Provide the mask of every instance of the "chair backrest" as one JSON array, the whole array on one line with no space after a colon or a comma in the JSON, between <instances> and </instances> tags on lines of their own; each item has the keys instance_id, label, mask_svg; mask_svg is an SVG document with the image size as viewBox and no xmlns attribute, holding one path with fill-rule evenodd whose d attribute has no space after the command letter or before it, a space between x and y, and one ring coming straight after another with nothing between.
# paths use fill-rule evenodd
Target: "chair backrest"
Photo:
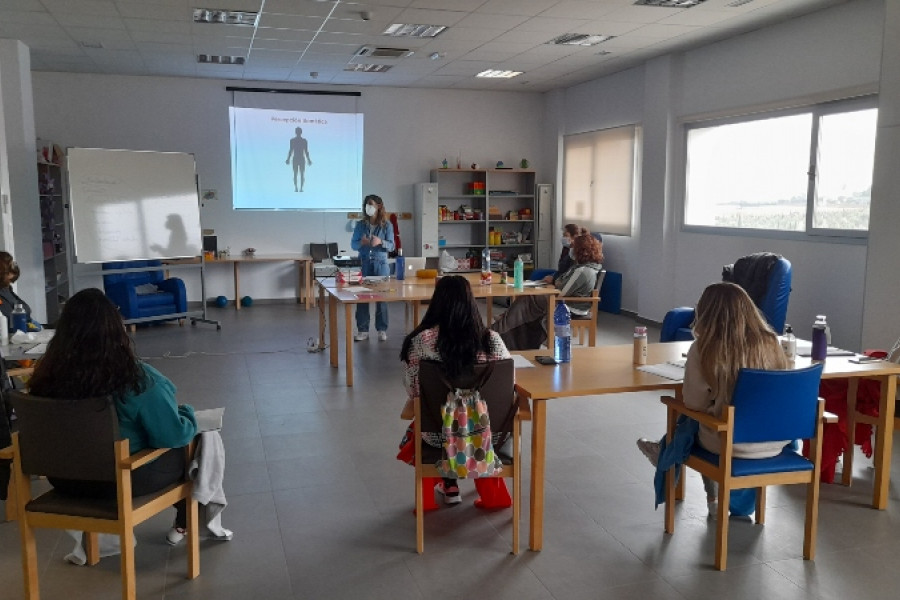
<instances>
[{"instance_id":1,"label":"chair backrest","mask_svg":"<svg viewBox=\"0 0 900 600\"><path fill-rule=\"evenodd\" d=\"M514 367L512 358L492 362L493 370L480 389L480 395L487 404L493 434L511 431L511 420L506 421L515 400L514 381ZM421 414L420 426L423 432L441 432L441 408L446 401L448 395L452 390L442 382L443 366L439 361L422 360L419 367ZM471 388L482 376L489 363L476 364L473 372L449 382L456 388Z\"/></svg>"},{"instance_id":2,"label":"chair backrest","mask_svg":"<svg viewBox=\"0 0 900 600\"><path fill-rule=\"evenodd\" d=\"M595 285L595 289L599 295L604 280L606 275L606 269L601 269L597 275L597 279Z\"/></svg>"},{"instance_id":3,"label":"chair backrest","mask_svg":"<svg viewBox=\"0 0 900 600\"><path fill-rule=\"evenodd\" d=\"M118 273L104 274L103 279L105 285L121 283L128 283L135 286L150 283L154 284L164 281L165 277L162 269L162 264L160 260L137 260L135 261L125 261L110 263L104 263L101 268L105 271L112 270L112 271L124 269L151 267L159 266L161 270L124 273Z\"/></svg>"},{"instance_id":4,"label":"chair backrest","mask_svg":"<svg viewBox=\"0 0 900 600\"><path fill-rule=\"evenodd\" d=\"M120 438L117 415L113 401L106 397L77 400L67 400L43 398L12 390L8 396L16 413L22 465L24 474L90 481L116 481L116 463L114 442Z\"/></svg>"},{"instance_id":5,"label":"chair backrest","mask_svg":"<svg viewBox=\"0 0 900 600\"><path fill-rule=\"evenodd\" d=\"M309 243L310 255L314 262L320 262L338 255L338 243Z\"/></svg>"},{"instance_id":6,"label":"chair backrest","mask_svg":"<svg viewBox=\"0 0 900 600\"><path fill-rule=\"evenodd\" d=\"M747 290L773 330L780 334L784 328L791 289L792 267L790 261L779 255L763 252L742 257L732 265L726 265L723 269L723 280L734 281ZM765 278L765 293L759 294L760 277L758 277L760 265L770 265Z\"/></svg>"},{"instance_id":7,"label":"chair backrest","mask_svg":"<svg viewBox=\"0 0 900 600\"><path fill-rule=\"evenodd\" d=\"M740 370L731 401L735 411L734 443L743 443L801 439L809 439L815 434L819 386L823 365L817 364L803 369L771 371L745 368Z\"/></svg>"}]
</instances>

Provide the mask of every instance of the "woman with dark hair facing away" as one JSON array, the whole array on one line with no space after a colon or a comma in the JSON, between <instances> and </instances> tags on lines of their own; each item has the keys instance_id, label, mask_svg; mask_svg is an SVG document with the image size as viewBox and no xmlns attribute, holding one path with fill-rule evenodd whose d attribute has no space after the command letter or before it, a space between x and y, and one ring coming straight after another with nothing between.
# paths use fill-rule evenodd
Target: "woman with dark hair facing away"
<instances>
[{"instance_id":1,"label":"woman with dark hair facing away","mask_svg":"<svg viewBox=\"0 0 900 600\"><path fill-rule=\"evenodd\" d=\"M692 328L695 340L687 354L683 384L683 400L686 408L704 412L719 418L730 403L732 393L741 368L784 370L790 366L777 337L743 288L733 283L723 282L708 286L699 299ZM790 441L734 444L733 458L768 458L778 455ZM696 441L706 450L718 454L721 450L718 434L710 428L700 426ZM639 448L655 467L658 463L661 443L642 438L636 442ZM710 517L716 518L718 493L716 482L703 477Z\"/></svg>"},{"instance_id":2,"label":"woman with dark hair facing away","mask_svg":"<svg viewBox=\"0 0 900 600\"><path fill-rule=\"evenodd\" d=\"M48 344L46 353L37 364L30 382L30 392L37 396L70 401L107 396L115 403L121 435L129 439L132 454L148 448L173 448L154 461L134 471L132 478L132 493L135 497L155 492L184 479L185 472L184 446L190 442L198 430L192 406L176 403L174 384L156 369L138 359L116 306L98 289L90 288L78 292L67 301L60 317L54 337ZM50 482L60 493L79 496L116 498L116 483L51 478ZM166 539L174 546L183 539L186 525L186 502L176 504L176 520Z\"/></svg>"},{"instance_id":3,"label":"woman with dark hair facing away","mask_svg":"<svg viewBox=\"0 0 900 600\"><path fill-rule=\"evenodd\" d=\"M351 240L351 248L359 252L362 275L388 277L390 273L387 254L395 249L395 244L393 226L389 223L382 198L376 195L366 195L363 204L364 217L356 223ZM368 340L370 321L370 309L368 303L358 303L356 311L357 334L353 337L357 341ZM379 341L387 341L388 315L387 304L383 302L376 302L375 323Z\"/></svg>"},{"instance_id":4,"label":"woman with dark hair facing away","mask_svg":"<svg viewBox=\"0 0 900 600\"><path fill-rule=\"evenodd\" d=\"M489 329L484 325L468 281L462 276L446 276L438 280L428 308L421 322L403 341L400 358L406 365L404 383L408 396L407 404L410 408L419 394L419 365L421 360L433 360L442 362L449 381L472 370L475 364L511 358L499 335ZM512 502L502 478L475 478L475 485L480 497L474 501L476 507L490 509L509 508ZM434 490L443 496L445 504L452 505L462 502L456 479L434 478ZM411 424L401 444L401 450L397 458L412 465L414 461L414 443ZM426 480L423 490L426 509L438 508L430 490L431 484ZM437 448L443 447L440 434L422 433L424 443ZM494 447L501 447L509 435L495 434Z\"/></svg>"},{"instance_id":5,"label":"woman with dark hair facing away","mask_svg":"<svg viewBox=\"0 0 900 600\"><path fill-rule=\"evenodd\" d=\"M547 307L546 298L532 295L518 296L508 310L493 323L491 329L499 333L507 347L512 350L538 349L546 341L547 335L546 329ZM562 296L590 297L595 287L603 261L602 244L589 234L585 233L574 237L570 251L571 256L575 263L567 271L557 278L554 284ZM590 315L591 303L569 302L568 306L574 318L585 318Z\"/></svg>"},{"instance_id":6,"label":"woman with dark hair facing away","mask_svg":"<svg viewBox=\"0 0 900 600\"><path fill-rule=\"evenodd\" d=\"M564 226L562 232L562 248L560 256L558 260L558 266L556 272L543 278L543 281L547 283L553 283L572 266L575 264L575 260L571 257L570 249L574 238L580 235L590 235L589 230L571 223Z\"/></svg>"}]
</instances>

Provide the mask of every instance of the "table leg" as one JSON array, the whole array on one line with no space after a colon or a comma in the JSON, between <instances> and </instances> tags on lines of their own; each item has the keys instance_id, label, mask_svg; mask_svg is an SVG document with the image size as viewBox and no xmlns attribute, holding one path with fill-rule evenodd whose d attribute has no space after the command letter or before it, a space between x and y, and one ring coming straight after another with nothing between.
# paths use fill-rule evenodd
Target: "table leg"
<instances>
[{"instance_id":1,"label":"table leg","mask_svg":"<svg viewBox=\"0 0 900 600\"><path fill-rule=\"evenodd\" d=\"M488 328L490 328L493 322L493 297L488 296L485 298L486 306L486 323Z\"/></svg>"},{"instance_id":2,"label":"table leg","mask_svg":"<svg viewBox=\"0 0 900 600\"><path fill-rule=\"evenodd\" d=\"M892 375L881 378L881 394L879 410L879 421L876 432L875 463L875 478L873 496L873 507L880 510L886 509L887 505L889 488L891 461L897 378Z\"/></svg>"},{"instance_id":3,"label":"table leg","mask_svg":"<svg viewBox=\"0 0 900 600\"><path fill-rule=\"evenodd\" d=\"M421 308L421 303L418 301L413 301L413 325L412 329L415 329L421 321L421 316L420 312Z\"/></svg>"},{"instance_id":4,"label":"table leg","mask_svg":"<svg viewBox=\"0 0 900 600\"><path fill-rule=\"evenodd\" d=\"M545 465L546 431L546 401L534 399L532 410L531 478L530 487L530 521L529 548L534 551L542 550L543 534L544 487Z\"/></svg>"},{"instance_id":5,"label":"table leg","mask_svg":"<svg viewBox=\"0 0 900 600\"><path fill-rule=\"evenodd\" d=\"M843 460L841 482L844 486L850 486L852 482L855 441L858 381L857 377L848 379L848 388L846 402L846 413L847 417L846 424L849 444L848 449L843 456Z\"/></svg>"},{"instance_id":6,"label":"table leg","mask_svg":"<svg viewBox=\"0 0 900 600\"><path fill-rule=\"evenodd\" d=\"M354 305L348 303L344 305L345 311L345 352L346 384L349 388L353 386L353 344L352 309Z\"/></svg>"},{"instance_id":7,"label":"table leg","mask_svg":"<svg viewBox=\"0 0 900 600\"><path fill-rule=\"evenodd\" d=\"M337 299L330 295L329 300L328 312L329 332L330 358L330 365L334 368L338 368L338 344L337 321Z\"/></svg>"},{"instance_id":8,"label":"table leg","mask_svg":"<svg viewBox=\"0 0 900 600\"><path fill-rule=\"evenodd\" d=\"M241 310L240 295L239 270L240 261L233 261L234 286L235 302L235 306L236 310Z\"/></svg>"},{"instance_id":9,"label":"table leg","mask_svg":"<svg viewBox=\"0 0 900 600\"><path fill-rule=\"evenodd\" d=\"M305 284L306 295L305 300L305 308L308 312L310 306L314 301L314 295L312 289L311 264L312 264L310 260L303 260Z\"/></svg>"},{"instance_id":10,"label":"table leg","mask_svg":"<svg viewBox=\"0 0 900 600\"><path fill-rule=\"evenodd\" d=\"M323 309L319 311L319 344L318 346L320 349L325 347L325 329L326 323L324 310L325 302L325 287L320 285L319 288L319 302Z\"/></svg>"}]
</instances>

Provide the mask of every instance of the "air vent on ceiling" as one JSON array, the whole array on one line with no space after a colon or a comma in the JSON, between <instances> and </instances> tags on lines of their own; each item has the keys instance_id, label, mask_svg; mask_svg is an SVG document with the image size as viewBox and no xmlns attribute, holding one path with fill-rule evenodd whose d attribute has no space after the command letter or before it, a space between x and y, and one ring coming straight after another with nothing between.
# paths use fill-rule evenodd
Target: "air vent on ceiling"
<instances>
[{"instance_id":1,"label":"air vent on ceiling","mask_svg":"<svg viewBox=\"0 0 900 600\"><path fill-rule=\"evenodd\" d=\"M403 58L411 56L414 52L408 49L402 48L379 47L371 46L363 46L353 55L356 57L379 58Z\"/></svg>"},{"instance_id":2,"label":"air vent on ceiling","mask_svg":"<svg viewBox=\"0 0 900 600\"><path fill-rule=\"evenodd\" d=\"M241 65L245 64L245 57L241 56L213 55L205 54L198 54L197 58L197 62L203 64L237 65Z\"/></svg>"}]
</instances>

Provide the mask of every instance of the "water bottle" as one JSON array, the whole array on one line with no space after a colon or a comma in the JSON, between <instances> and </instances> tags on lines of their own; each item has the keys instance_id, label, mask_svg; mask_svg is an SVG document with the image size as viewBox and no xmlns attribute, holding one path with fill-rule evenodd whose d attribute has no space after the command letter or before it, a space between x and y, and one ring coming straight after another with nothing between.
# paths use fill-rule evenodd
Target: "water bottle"
<instances>
[{"instance_id":1,"label":"water bottle","mask_svg":"<svg viewBox=\"0 0 900 600\"><path fill-rule=\"evenodd\" d=\"M16 303L11 315L12 319L12 329L16 331L27 332L27 315L22 303Z\"/></svg>"},{"instance_id":2,"label":"water bottle","mask_svg":"<svg viewBox=\"0 0 900 600\"><path fill-rule=\"evenodd\" d=\"M567 363L571 362L571 318L569 309L564 302L558 302L554 314L554 331L555 335L554 354L554 359L559 363Z\"/></svg>"},{"instance_id":3,"label":"water bottle","mask_svg":"<svg viewBox=\"0 0 900 600\"><path fill-rule=\"evenodd\" d=\"M396 280L405 280L405 260L402 254L402 249L398 249L396 258L395 262Z\"/></svg>"},{"instance_id":4,"label":"water bottle","mask_svg":"<svg viewBox=\"0 0 900 600\"><path fill-rule=\"evenodd\" d=\"M812 335L811 359L815 361L825 360L827 353L827 328L826 317L823 315L817 315L813 326Z\"/></svg>"},{"instance_id":5,"label":"water bottle","mask_svg":"<svg viewBox=\"0 0 900 600\"><path fill-rule=\"evenodd\" d=\"M784 335L781 341L782 347L786 357L790 361L794 361L796 357L796 338L793 332L791 325L787 324L785 326Z\"/></svg>"},{"instance_id":6,"label":"water bottle","mask_svg":"<svg viewBox=\"0 0 900 600\"><path fill-rule=\"evenodd\" d=\"M481 264L481 277L480 281L482 285L490 285L492 282L490 249L489 247L485 247L482 251Z\"/></svg>"},{"instance_id":7,"label":"water bottle","mask_svg":"<svg viewBox=\"0 0 900 600\"><path fill-rule=\"evenodd\" d=\"M645 365L647 361L647 346L648 342L647 333L647 328L644 326L636 326L634 329L633 356L633 363L636 365Z\"/></svg>"},{"instance_id":8,"label":"water bottle","mask_svg":"<svg viewBox=\"0 0 900 600\"><path fill-rule=\"evenodd\" d=\"M514 263L514 289L520 291L524 289L524 264L521 258L517 257Z\"/></svg>"}]
</instances>

